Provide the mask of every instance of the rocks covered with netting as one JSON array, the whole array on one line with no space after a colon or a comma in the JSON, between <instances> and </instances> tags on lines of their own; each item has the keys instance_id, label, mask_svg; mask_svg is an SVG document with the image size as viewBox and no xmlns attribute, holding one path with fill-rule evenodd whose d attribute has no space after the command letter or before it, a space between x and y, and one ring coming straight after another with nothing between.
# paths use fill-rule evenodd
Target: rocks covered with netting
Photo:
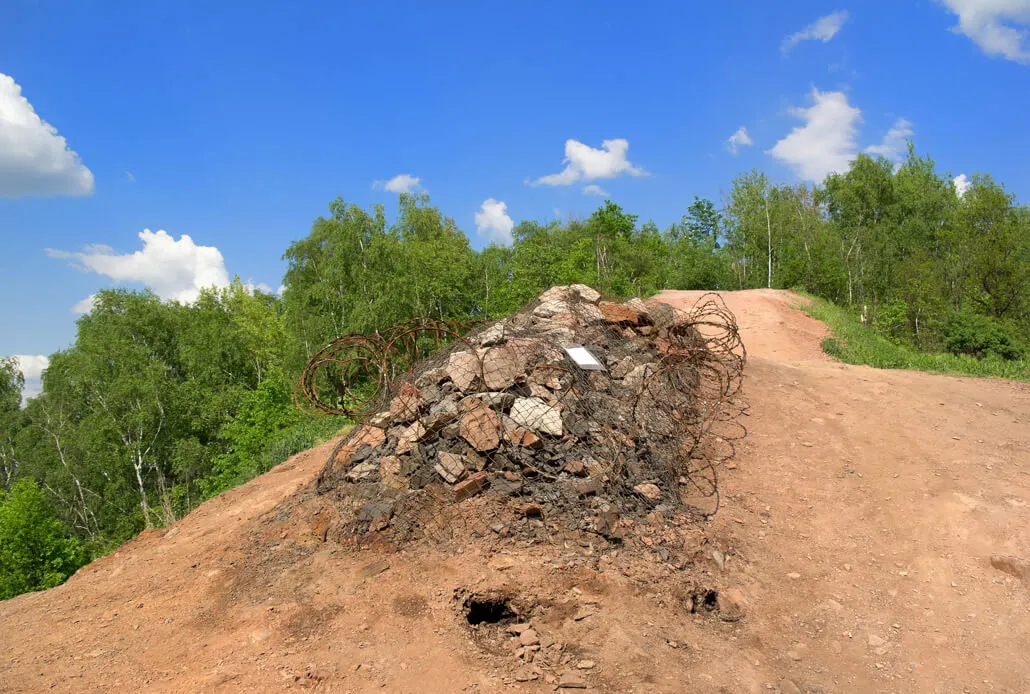
<instances>
[{"instance_id":1,"label":"rocks covered with netting","mask_svg":"<svg viewBox=\"0 0 1030 694\"><path fill-rule=\"evenodd\" d=\"M715 294L707 296L687 312L656 301L607 302L592 288L576 285L550 288L523 311L465 334L450 333L451 341L401 374L380 375L381 390L362 405L363 419L335 449L316 484L319 493L334 500L337 519L331 532L340 540L382 538L392 542L480 533L518 534L591 533L616 541L636 519L689 513L692 500L703 499L701 512L714 512L717 498L716 465L732 452L733 399L740 388L744 354L733 318Z\"/></svg>"}]
</instances>

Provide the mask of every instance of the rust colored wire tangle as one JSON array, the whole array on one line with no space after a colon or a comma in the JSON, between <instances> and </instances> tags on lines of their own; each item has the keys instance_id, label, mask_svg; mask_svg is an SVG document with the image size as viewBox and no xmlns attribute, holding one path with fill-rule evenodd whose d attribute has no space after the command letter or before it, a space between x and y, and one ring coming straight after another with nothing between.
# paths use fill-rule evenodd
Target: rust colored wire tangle
<instances>
[{"instance_id":1,"label":"rust colored wire tangle","mask_svg":"<svg viewBox=\"0 0 1030 694\"><path fill-rule=\"evenodd\" d=\"M398 374L403 373L419 359L454 341L463 341L463 337L477 322L446 321L428 318L416 318L369 335L353 334L334 339L309 359L294 389L294 401L299 406L306 402L323 414L345 416L357 420L367 416L370 407ZM324 393L324 386L329 386L333 393Z\"/></svg>"}]
</instances>

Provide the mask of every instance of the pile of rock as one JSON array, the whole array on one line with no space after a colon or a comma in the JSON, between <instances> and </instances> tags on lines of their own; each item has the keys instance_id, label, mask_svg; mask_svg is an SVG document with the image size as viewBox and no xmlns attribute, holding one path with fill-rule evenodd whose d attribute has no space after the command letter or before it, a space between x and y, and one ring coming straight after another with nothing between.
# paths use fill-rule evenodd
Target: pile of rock
<instances>
[{"instance_id":1,"label":"pile of rock","mask_svg":"<svg viewBox=\"0 0 1030 694\"><path fill-rule=\"evenodd\" d=\"M466 502L492 503L493 530L508 532L503 513L530 521L561 517L569 527L618 538L620 518L681 506L680 488L688 460L697 455L704 436L704 421L718 407L702 384L711 356L707 341L695 327L696 317L656 301L607 302L591 287L576 285L550 288L525 310L481 329L419 364L379 399L380 406L336 448L318 481L319 492L336 496L342 532L357 535L388 532L397 540L427 533L426 509Z\"/></svg>"}]
</instances>

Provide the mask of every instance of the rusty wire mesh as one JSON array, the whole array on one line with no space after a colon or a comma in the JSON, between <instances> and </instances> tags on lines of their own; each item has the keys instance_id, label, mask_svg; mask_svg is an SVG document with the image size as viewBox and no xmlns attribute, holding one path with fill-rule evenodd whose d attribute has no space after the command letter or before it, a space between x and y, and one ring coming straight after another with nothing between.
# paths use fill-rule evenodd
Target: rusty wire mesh
<instances>
[{"instance_id":1,"label":"rusty wire mesh","mask_svg":"<svg viewBox=\"0 0 1030 694\"><path fill-rule=\"evenodd\" d=\"M554 287L524 310L490 325L471 325L419 319L376 335L339 338L313 357L297 386L298 397L321 411L353 416L360 424L333 450L317 482L318 492L334 501L340 517L333 534L346 541L388 537L394 543L423 538L436 541L492 533L556 540L599 536L616 542L639 520L714 514L718 508L718 465L734 455L734 441L743 436L741 390L745 352L734 317L716 294L707 294L686 312L655 301L605 302L589 286ZM565 347L583 345L600 363L600 369L585 369L570 359Z\"/></svg>"}]
</instances>

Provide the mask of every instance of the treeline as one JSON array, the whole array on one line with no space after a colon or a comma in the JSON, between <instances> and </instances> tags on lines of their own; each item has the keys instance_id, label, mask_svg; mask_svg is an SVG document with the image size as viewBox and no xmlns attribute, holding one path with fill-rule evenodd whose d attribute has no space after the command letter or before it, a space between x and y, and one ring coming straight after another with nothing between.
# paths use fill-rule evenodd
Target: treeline
<instances>
[{"instance_id":1,"label":"treeline","mask_svg":"<svg viewBox=\"0 0 1030 694\"><path fill-rule=\"evenodd\" d=\"M911 151L902 166L860 155L846 173L831 175L819 186L777 184L755 170L735 178L719 205L696 197L680 221L662 230L608 201L586 219L517 224L511 244L473 251L465 234L422 195L400 195L398 217L390 224L381 205L367 210L337 199L307 236L288 247L284 297L249 292L237 279L229 288L205 291L193 305L162 301L148 292L102 291L92 312L79 319L75 344L51 357L40 395L19 409L21 377L10 360L0 364L0 598L56 584L87 559L102 554L141 530L180 518L203 499L245 481L340 429L343 420L305 416L292 405L292 385L308 357L336 335L380 330L412 316L493 318L517 309L550 285L582 282L616 296L645 295L661 289L802 288L861 314L867 327L899 345L928 352L949 352L984 361L1021 358L1030 342L1030 212L988 176L975 176L962 195L929 159Z\"/></svg>"}]
</instances>

